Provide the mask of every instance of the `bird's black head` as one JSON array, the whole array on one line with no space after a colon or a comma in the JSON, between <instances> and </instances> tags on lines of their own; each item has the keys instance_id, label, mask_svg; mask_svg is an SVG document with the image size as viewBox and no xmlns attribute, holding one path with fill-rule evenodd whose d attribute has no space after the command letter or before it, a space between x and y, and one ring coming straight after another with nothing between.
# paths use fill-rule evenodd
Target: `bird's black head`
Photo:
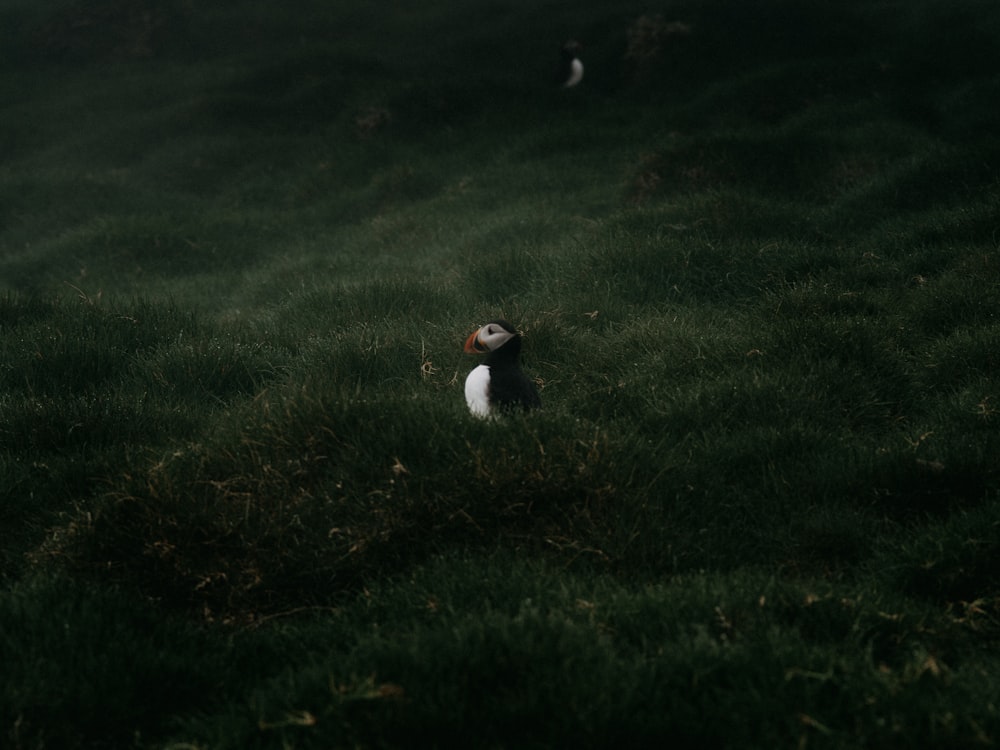
<instances>
[{"instance_id":1,"label":"bird's black head","mask_svg":"<svg viewBox=\"0 0 1000 750\"><path fill-rule=\"evenodd\" d=\"M467 338L464 348L465 353L484 353L496 351L510 342L519 342L520 336L514 327L508 321L501 319L496 319L485 324Z\"/></svg>"},{"instance_id":2,"label":"bird's black head","mask_svg":"<svg viewBox=\"0 0 1000 750\"><path fill-rule=\"evenodd\" d=\"M578 57L582 50L582 46L578 41L571 39L564 43L561 50L561 54L564 60L570 61Z\"/></svg>"}]
</instances>

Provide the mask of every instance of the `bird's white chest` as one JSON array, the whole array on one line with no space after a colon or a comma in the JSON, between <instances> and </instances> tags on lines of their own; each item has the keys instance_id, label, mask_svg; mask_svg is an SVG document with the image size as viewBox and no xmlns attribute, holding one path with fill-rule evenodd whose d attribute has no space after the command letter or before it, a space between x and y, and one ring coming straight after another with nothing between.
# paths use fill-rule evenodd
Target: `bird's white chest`
<instances>
[{"instance_id":1,"label":"bird's white chest","mask_svg":"<svg viewBox=\"0 0 1000 750\"><path fill-rule=\"evenodd\" d=\"M476 367L469 374L465 382L465 395L467 403L472 414L478 417L488 417L491 412L489 401L490 377L490 367L484 364Z\"/></svg>"},{"instance_id":2,"label":"bird's white chest","mask_svg":"<svg viewBox=\"0 0 1000 750\"><path fill-rule=\"evenodd\" d=\"M578 58L575 58L571 61L568 79L563 84L565 88L573 87L580 83L583 77L583 64Z\"/></svg>"}]
</instances>

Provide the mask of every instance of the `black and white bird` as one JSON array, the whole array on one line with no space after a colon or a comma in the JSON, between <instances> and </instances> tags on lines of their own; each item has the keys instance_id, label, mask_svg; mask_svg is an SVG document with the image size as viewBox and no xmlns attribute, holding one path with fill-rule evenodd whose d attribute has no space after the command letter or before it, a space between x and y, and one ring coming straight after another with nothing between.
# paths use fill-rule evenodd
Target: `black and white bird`
<instances>
[{"instance_id":1,"label":"black and white bird","mask_svg":"<svg viewBox=\"0 0 1000 750\"><path fill-rule=\"evenodd\" d=\"M584 68L579 56L582 46L580 43L574 40L569 40L563 46L561 51L562 61L559 74L559 78L562 88L570 88L575 86L581 82L583 77Z\"/></svg>"},{"instance_id":2,"label":"black and white bird","mask_svg":"<svg viewBox=\"0 0 1000 750\"><path fill-rule=\"evenodd\" d=\"M469 336L465 343L464 352L472 354L486 354L485 361L470 372L465 383L465 394L467 403L472 414L479 417L495 416L500 413L517 409L529 410L541 407L541 401L535 383L527 377L520 366L521 336L509 322L499 319L487 323Z\"/></svg>"}]
</instances>

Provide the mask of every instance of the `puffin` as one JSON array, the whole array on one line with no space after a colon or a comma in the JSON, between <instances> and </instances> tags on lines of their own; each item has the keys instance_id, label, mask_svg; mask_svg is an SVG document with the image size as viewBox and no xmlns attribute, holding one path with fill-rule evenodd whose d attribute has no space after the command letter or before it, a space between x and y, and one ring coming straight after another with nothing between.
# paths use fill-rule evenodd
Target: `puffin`
<instances>
[{"instance_id":1,"label":"puffin","mask_svg":"<svg viewBox=\"0 0 1000 750\"><path fill-rule=\"evenodd\" d=\"M578 55L582 49L582 45L578 42L574 40L569 40L563 46L561 50L562 62L560 68L560 73L559 77L563 88L571 88L580 83L583 77L584 69L583 65Z\"/></svg>"},{"instance_id":2,"label":"puffin","mask_svg":"<svg viewBox=\"0 0 1000 750\"><path fill-rule=\"evenodd\" d=\"M487 323L467 337L464 347L465 354L486 354L485 361L470 372L465 382L465 397L471 413L478 417L489 417L519 409L527 411L541 407L541 401L536 386L521 369L520 360L522 337L510 323L500 318Z\"/></svg>"}]
</instances>

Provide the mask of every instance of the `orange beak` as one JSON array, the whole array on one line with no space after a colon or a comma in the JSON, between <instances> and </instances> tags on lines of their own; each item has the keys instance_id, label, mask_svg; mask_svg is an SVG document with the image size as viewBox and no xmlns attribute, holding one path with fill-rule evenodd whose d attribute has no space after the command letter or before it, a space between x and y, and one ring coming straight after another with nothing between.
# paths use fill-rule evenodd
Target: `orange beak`
<instances>
[{"instance_id":1,"label":"orange beak","mask_svg":"<svg viewBox=\"0 0 1000 750\"><path fill-rule=\"evenodd\" d=\"M480 344L478 337L479 330L477 330L468 337L463 348L465 353L474 354L484 353L488 350Z\"/></svg>"}]
</instances>

